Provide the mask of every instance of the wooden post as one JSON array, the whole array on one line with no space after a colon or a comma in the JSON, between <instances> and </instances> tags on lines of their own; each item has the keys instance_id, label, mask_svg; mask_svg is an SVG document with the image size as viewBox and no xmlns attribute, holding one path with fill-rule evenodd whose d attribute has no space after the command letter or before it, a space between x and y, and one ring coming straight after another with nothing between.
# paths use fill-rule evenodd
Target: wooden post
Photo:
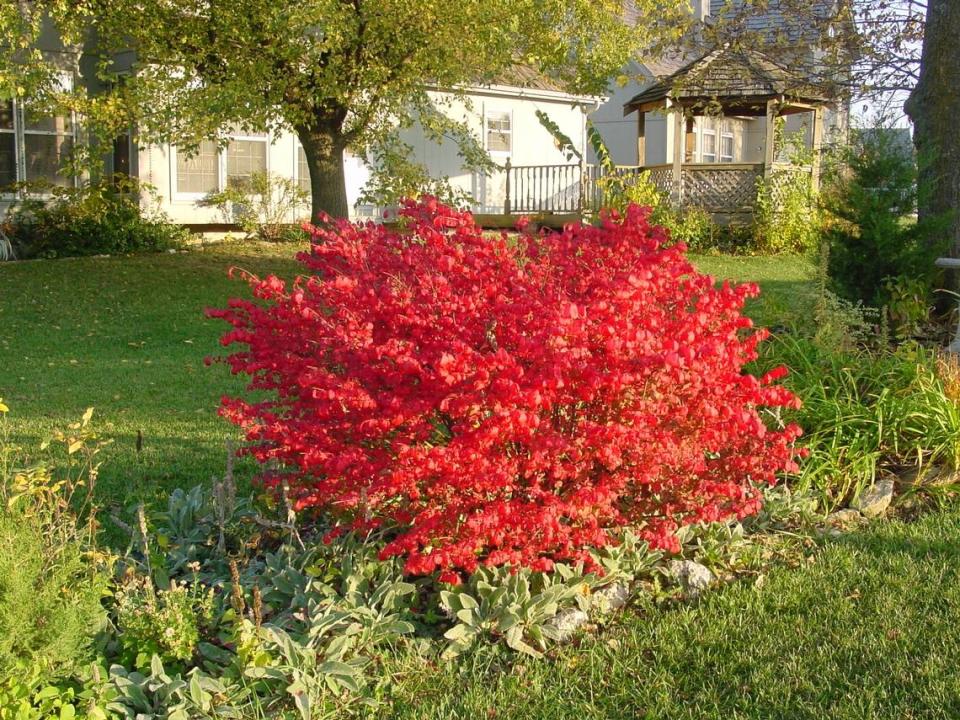
<instances>
[{"instance_id":1,"label":"wooden post","mask_svg":"<svg viewBox=\"0 0 960 720\"><path fill-rule=\"evenodd\" d=\"M512 212L511 191L511 165L510 158L507 157L504 168L506 175L504 209L504 214L509 216Z\"/></svg>"},{"instance_id":2,"label":"wooden post","mask_svg":"<svg viewBox=\"0 0 960 720\"><path fill-rule=\"evenodd\" d=\"M579 205L578 212L582 215L587 211L586 203L587 168L586 166L585 157L581 155L579 166L580 177L578 205Z\"/></svg>"},{"instance_id":3,"label":"wooden post","mask_svg":"<svg viewBox=\"0 0 960 720\"><path fill-rule=\"evenodd\" d=\"M646 145L645 140L645 112L641 110L638 113L638 141L637 145L638 155L638 167L645 167L645 149Z\"/></svg>"},{"instance_id":4,"label":"wooden post","mask_svg":"<svg viewBox=\"0 0 960 720\"><path fill-rule=\"evenodd\" d=\"M776 140L776 122L778 115L777 100L768 100L766 108L766 134L764 150L764 177L769 178L774 163L776 150L775 146Z\"/></svg>"},{"instance_id":5,"label":"wooden post","mask_svg":"<svg viewBox=\"0 0 960 720\"><path fill-rule=\"evenodd\" d=\"M813 155L811 171L811 187L813 192L818 192L820 187L820 180L822 155L823 133L823 119L824 112L822 107L816 107L813 112L813 120L812 149Z\"/></svg>"},{"instance_id":6,"label":"wooden post","mask_svg":"<svg viewBox=\"0 0 960 720\"><path fill-rule=\"evenodd\" d=\"M674 132L673 153L672 161L673 169L673 197L675 205L679 207L682 203L683 198L682 175L682 169L684 149L685 125L685 119L683 110L681 106L676 106L673 112L674 118L674 123L673 128Z\"/></svg>"},{"instance_id":7,"label":"wooden post","mask_svg":"<svg viewBox=\"0 0 960 720\"><path fill-rule=\"evenodd\" d=\"M685 150L684 163L694 163L696 148L695 121L695 117L690 117L686 119L685 136Z\"/></svg>"}]
</instances>

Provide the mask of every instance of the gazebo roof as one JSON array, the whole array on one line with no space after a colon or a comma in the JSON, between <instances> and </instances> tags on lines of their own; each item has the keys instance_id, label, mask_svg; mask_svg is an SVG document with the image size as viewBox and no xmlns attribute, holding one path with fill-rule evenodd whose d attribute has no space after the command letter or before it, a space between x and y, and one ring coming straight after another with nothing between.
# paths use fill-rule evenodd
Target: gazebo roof
<instances>
[{"instance_id":1,"label":"gazebo roof","mask_svg":"<svg viewBox=\"0 0 960 720\"><path fill-rule=\"evenodd\" d=\"M723 109L735 110L738 115L765 114L765 101L783 97L792 101L820 105L827 104L830 99L807 78L800 78L759 51L725 47L714 50L684 65L666 77L654 83L627 102L624 107L624 115L637 110L645 111L667 106L668 102L687 107L711 103L719 104Z\"/></svg>"}]
</instances>

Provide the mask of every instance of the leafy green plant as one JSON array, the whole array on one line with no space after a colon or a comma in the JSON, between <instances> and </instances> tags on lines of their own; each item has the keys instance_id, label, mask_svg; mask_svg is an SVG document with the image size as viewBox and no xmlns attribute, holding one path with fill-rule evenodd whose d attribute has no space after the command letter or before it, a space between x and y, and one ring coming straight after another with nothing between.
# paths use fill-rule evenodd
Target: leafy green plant
<instances>
[{"instance_id":1,"label":"leafy green plant","mask_svg":"<svg viewBox=\"0 0 960 720\"><path fill-rule=\"evenodd\" d=\"M174 225L159 210L145 210L140 199L150 197L150 187L124 175L85 183L77 188L19 186L17 192L25 193L22 199L12 205L5 221L5 229L18 256L47 258L119 253L156 252L179 247L188 239L188 233L184 228Z\"/></svg>"},{"instance_id":2,"label":"leafy green plant","mask_svg":"<svg viewBox=\"0 0 960 720\"><path fill-rule=\"evenodd\" d=\"M818 247L821 236L821 222L816 199L812 191L809 173L791 168L774 170L767 178L758 178L754 213L753 232L755 250L765 253L801 253L813 251Z\"/></svg>"},{"instance_id":3,"label":"leafy green plant","mask_svg":"<svg viewBox=\"0 0 960 720\"><path fill-rule=\"evenodd\" d=\"M154 656L150 663L148 672L131 672L116 664L110 668L110 682L114 689L114 697L106 706L108 711L130 720L189 720L196 717L213 718L221 717L232 718L241 717L237 705L241 703L244 695L242 686L226 684L203 673L195 668L184 677L179 674L169 674L158 657Z\"/></svg>"},{"instance_id":4,"label":"leafy green plant","mask_svg":"<svg viewBox=\"0 0 960 720\"><path fill-rule=\"evenodd\" d=\"M557 639L557 631L548 624L564 604L580 598L585 607L589 606L590 589L595 581L594 576L584 576L558 563L553 574L535 572L525 568L483 568L474 573L467 584L452 590L441 592L441 606L457 623L443 635L449 642L443 657L454 657L468 650L482 638L503 638L507 646L516 651L536 657L546 648L547 639Z\"/></svg>"},{"instance_id":5,"label":"leafy green plant","mask_svg":"<svg viewBox=\"0 0 960 720\"><path fill-rule=\"evenodd\" d=\"M785 335L776 338L763 362L789 366L791 373L784 382L800 397L804 405L790 417L806 429L803 442L809 453L793 486L799 493L812 492L818 496L822 507L828 510L839 507L876 480L882 470L900 471L910 468L941 466L951 470L960 468L960 406L948 395L935 353L911 343L892 350L848 351L824 349L811 340Z\"/></svg>"},{"instance_id":6,"label":"leafy green plant","mask_svg":"<svg viewBox=\"0 0 960 720\"><path fill-rule=\"evenodd\" d=\"M862 133L844 153L838 168L828 176L822 197L829 216L826 234L831 246L830 274L835 290L846 299L880 307L897 300L899 312L904 311L905 296L916 296L923 285L923 303L913 303L902 319L908 326L914 322L919 306L928 302L936 271L933 262L944 246L937 238L944 227L944 219L928 218L918 221L913 217L918 193L916 163L912 155L893 144L893 134L882 132Z\"/></svg>"},{"instance_id":7,"label":"leafy green plant","mask_svg":"<svg viewBox=\"0 0 960 720\"><path fill-rule=\"evenodd\" d=\"M146 668L155 656L165 662L187 663L195 656L203 627L211 622L213 610L213 593L199 585L184 585L172 581L168 589L155 589L150 578L134 577L117 589L114 596L114 611L119 634L120 656L125 663L138 668Z\"/></svg>"},{"instance_id":8,"label":"leafy green plant","mask_svg":"<svg viewBox=\"0 0 960 720\"><path fill-rule=\"evenodd\" d=\"M296 221L298 214L310 215L304 212L311 196L290 178L259 171L252 173L247 179L231 181L224 190L208 194L199 204L204 206L217 208L226 221L238 224L249 239L256 239L272 242L306 240L306 234L300 230Z\"/></svg>"},{"instance_id":9,"label":"leafy green plant","mask_svg":"<svg viewBox=\"0 0 960 720\"><path fill-rule=\"evenodd\" d=\"M95 449L90 447L91 435L87 431L90 412L63 437L69 456L86 455L87 459L78 475L55 475L50 467L43 463L20 467L16 466L17 449L10 445L5 417L8 408L0 401L0 587L0 669L6 670L19 666L42 669L47 682L66 677L90 656L94 634L103 626L105 617L100 602L107 589L106 557L98 553L92 543L92 526L79 523L71 504L81 502L96 480Z\"/></svg>"}]
</instances>

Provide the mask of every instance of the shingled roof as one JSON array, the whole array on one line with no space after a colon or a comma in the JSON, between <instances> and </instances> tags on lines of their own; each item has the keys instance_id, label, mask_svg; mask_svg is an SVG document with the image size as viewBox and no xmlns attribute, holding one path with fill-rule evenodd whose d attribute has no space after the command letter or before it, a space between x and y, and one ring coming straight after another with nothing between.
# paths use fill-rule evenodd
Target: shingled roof
<instances>
[{"instance_id":1,"label":"shingled roof","mask_svg":"<svg viewBox=\"0 0 960 720\"><path fill-rule=\"evenodd\" d=\"M687 63L666 77L655 82L631 99L625 106L625 115L637 109L650 109L663 105L667 99L686 105L714 101L735 105L746 105L753 101L759 101L784 96L800 101L822 102L830 99L812 84L809 77L798 77L759 51L743 49L719 48Z\"/></svg>"}]
</instances>

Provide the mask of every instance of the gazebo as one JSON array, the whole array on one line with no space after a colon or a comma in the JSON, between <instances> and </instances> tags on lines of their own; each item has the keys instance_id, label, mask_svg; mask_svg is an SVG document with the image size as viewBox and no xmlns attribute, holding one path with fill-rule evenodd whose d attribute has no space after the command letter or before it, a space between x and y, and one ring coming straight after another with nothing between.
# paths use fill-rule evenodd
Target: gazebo
<instances>
[{"instance_id":1,"label":"gazebo","mask_svg":"<svg viewBox=\"0 0 960 720\"><path fill-rule=\"evenodd\" d=\"M625 104L624 115L639 111L638 130L639 157L642 165L645 158L646 112L667 113L668 137L672 134L672 152L668 153L666 164L645 166L655 184L670 196L675 204L699 207L729 221L752 214L756 201L758 177L771 182L775 203L777 199L777 180L789 172L809 173L813 188L819 187L820 160L824 131L824 110L832 104L826 92L808 77L802 78L758 51L723 47L714 50L686 64L638 94ZM743 127L761 118L766 119L763 127L762 162L695 162L694 117L733 117ZM776 118L807 112L812 115L812 131L809 135L812 163L804 166L778 161L776 145Z\"/></svg>"}]
</instances>

